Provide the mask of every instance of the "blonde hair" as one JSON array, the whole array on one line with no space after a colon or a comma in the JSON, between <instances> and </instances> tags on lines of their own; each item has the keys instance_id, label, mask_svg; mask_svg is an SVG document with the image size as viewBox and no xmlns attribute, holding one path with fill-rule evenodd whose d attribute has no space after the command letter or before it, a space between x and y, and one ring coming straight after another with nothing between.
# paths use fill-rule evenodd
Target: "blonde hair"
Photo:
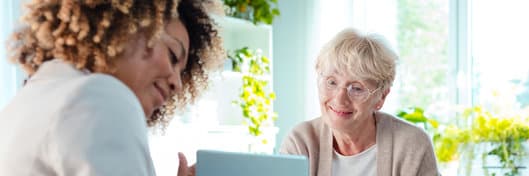
<instances>
[{"instance_id":1,"label":"blonde hair","mask_svg":"<svg viewBox=\"0 0 529 176\"><path fill-rule=\"evenodd\" d=\"M35 73L43 62L55 59L60 59L72 64L79 69L85 69L92 72L113 73L115 69L114 63L123 51L128 40L139 31L147 37L148 46L152 47L154 41L158 39L166 24L170 19L177 18L181 19L189 32L190 42L188 61L182 77L184 88L183 92L178 92L178 96L156 111L153 116L146 119L149 126L160 124L164 128L171 119L174 109L194 101L207 86L208 78L208 70L218 68L224 60L224 51L221 45L222 41L218 35L215 24L207 14L205 7L209 1L205 0L34 0L27 4L28 11L23 20L26 25L12 35L12 39L9 44L11 53L9 59L22 67L30 76Z\"/></svg>"},{"instance_id":2,"label":"blonde hair","mask_svg":"<svg viewBox=\"0 0 529 176\"><path fill-rule=\"evenodd\" d=\"M383 89L391 87L392 84L395 78L396 61L398 58L396 54L389 47L381 36L372 34L370 35L364 35L356 30L348 28L341 31L321 49L316 61L316 71L321 72L322 67L334 69L342 74L350 75L363 80L368 80L375 81L378 87Z\"/></svg>"}]
</instances>

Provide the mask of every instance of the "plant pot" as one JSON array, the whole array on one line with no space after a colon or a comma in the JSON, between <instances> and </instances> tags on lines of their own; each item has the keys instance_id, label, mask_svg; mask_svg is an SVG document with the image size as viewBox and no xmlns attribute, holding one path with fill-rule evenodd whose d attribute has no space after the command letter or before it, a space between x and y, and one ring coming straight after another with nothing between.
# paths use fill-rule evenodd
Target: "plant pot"
<instances>
[{"instance_id":1,"label":"plant pot","mask_svg":"<svg viewBox=\"0 0 529 176\"><path fill-rule=\"evenodd\" d=\"M460 164L458 170L458 175L465 175L469 176L474 175L480 175L485 176L494 175L498 176L503 175L508 175L512 172L511 168L503 167L501 162L499 158L495 155L488 155L489 152L496 147L496 143L484 142L486 143L468 144L464 147L463 152L461 152L462 156L460 160ZM518 171L517 175L525 175L529 174L529 169L527 168L529 164L529 159L525 156L521 156L517 161L516 159L514 164ZM526 154L527 152L528 146L527 142L521 143L525 149Z\"/></svg>"},{"instance_id":2,"label":"plant pot","mask_svg":"<svg viewBox=\"0 0 529 176\"><path fill-rule=\"evenodd\" d=\"M524 175L529 174L528 168L529 164L529 160L527 158L528 147L528 143L523 141L522 146L523 150L524 149L525 156L523 155L519 156L515 156L513 168L508 167L504 167L500 161L499 157L495 155L484 155L483 158L483 168L486 175ZM490 151L495 147L490 143L485 144L486 151L484 152ZM521 173L525 173L526 174L521 174Z\"/></svg>"}]
</instances>

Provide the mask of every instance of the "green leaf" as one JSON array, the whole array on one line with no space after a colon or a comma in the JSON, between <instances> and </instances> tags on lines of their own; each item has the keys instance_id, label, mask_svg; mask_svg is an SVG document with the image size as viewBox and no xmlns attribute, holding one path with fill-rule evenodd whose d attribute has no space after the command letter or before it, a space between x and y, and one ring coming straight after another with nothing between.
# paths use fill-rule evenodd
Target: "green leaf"
<instances>
[{"instance_id":1,"label":"green leaf","mask_svg":"<svg viewBox=\"0 0 529 176\"><path fill-rule=\"evenodd\" d=\"M407 112L403 111L399 111L397 114L397 116L403 118L405 114L406 116Z\"/></svg>"},{"instance_id":2,"label":"green leaf","mask_svg":"<svg viewBox=\"0 0 529 176\"><path fill-rule=\"evenodd\" d=\"M422 114L418 112L412 112L414 113L404 115L403 118L407 120L408 121L415 123L420 123L427 122L427 118Z\"/></svg>"},{"instance_id":3,"label":"green leaf","mask_svg":"<svg viewBox=\"0 0 529 176\"><path fill-rule=\"evenodd\" d=\"M275 112L271 112L272 107L271 103L275 98L275 94L268 85L270 80L263 79L259 76L269 73L270 60L266 57L261 55L261 53L246 47L237 50L233 55L237 56L241 59L240 66L249 69L240 71L245 75L242 78L243 85L242 85L238 100L234 101L238 103L241 107L243 116L246 120L250 134L254 135L258 135L262 134L261 127L263 123L277 120L277 115Z\"/></svg>"},{"instance_id":4,"label":"green leaf","mask_svg":"<svg viewBox=\"0 0 529 176\"><path fill-rule=\"evenodd\" d=\"M274 9L273 8L272 13L274 16L279 16L280 14L280 13L279 9Z\"/></svg>"},{"instance_id":5,"label":"green leaf","mask_svg":"<svg viewBox=\"0 0 529 176\"><path fill-rule=\"evenodd\" d=\"M439 126L439 122L433 119L427 119L428 123L435 129L437 129Z\"/></svg>"}]
</instances>

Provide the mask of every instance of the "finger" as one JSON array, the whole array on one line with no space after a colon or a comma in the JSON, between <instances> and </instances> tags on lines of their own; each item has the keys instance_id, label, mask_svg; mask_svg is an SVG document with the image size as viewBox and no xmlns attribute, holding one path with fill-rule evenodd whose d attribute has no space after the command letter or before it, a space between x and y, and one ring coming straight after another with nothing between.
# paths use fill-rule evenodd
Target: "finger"
<instances>
[{"instance_id":1,"label":"finger","mask_svg":"<svg viewBox=\"0 0 529 176\"><path fill-rule=\"evenodd\" d=\"M189 168L189 175L191 176L195 176L196 174L196 164L194 164L190 167Z\"/></svg>"},{"instance_id":2,"label":"finger","mask_svg":"<svg viewBox=\"0 0 529 176\"><path fill-rule=\"evenodd\" d=\"M187 161L185 155L183 153L179 152L178 155L179 159L178 176L188 176L189 172L188 170Z\"/></svg>"}]
</instances>

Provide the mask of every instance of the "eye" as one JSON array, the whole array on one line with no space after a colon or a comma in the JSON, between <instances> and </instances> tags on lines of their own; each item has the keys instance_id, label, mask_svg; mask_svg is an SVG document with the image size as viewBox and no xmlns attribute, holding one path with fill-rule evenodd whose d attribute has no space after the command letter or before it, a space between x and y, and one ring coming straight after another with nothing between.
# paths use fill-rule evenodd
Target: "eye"
<instances>
[{"instance_id":1,"label":"eye","mask_svg":"<svg viewBox=\"0 0 529 176\"><path fill-rule=\"evenodd\" d=\"M168 49L169 54L170 58L170 61L172 65L176 65L179 61L175 53L169 48Z\"/></svg>"},{"instance_id":2,"label":"eye","mask_svg":"<svg viewBox=\"0 0 529 176\"><path fill-rule=\"evenodd\" d=\"M326 82L327 87L332 87L330 88L336 87L336 83L337 84L335 80L333 79L327 79Z\"/></svg>"},{"instance_id":3,"label":"eye","mask_svg":"<svg viewBox=\"0 0 529 176\"><path fill-rule=\"evenodd\" d=\"M365 92L365 88L361 86L352 84L347 87L350 94L355 95L359 95L364 93Z\"/></svg>"},{"instance_id":4,"label":"eye","mask_svg":"<svg viewBox=\"0 0 529 176\"><path fill-rule=\"evenodd\" d=\"M361 87L359 87L351 86L351 89L352 91L361 92L365 90Z\"/></svg>"}]
</instances>

